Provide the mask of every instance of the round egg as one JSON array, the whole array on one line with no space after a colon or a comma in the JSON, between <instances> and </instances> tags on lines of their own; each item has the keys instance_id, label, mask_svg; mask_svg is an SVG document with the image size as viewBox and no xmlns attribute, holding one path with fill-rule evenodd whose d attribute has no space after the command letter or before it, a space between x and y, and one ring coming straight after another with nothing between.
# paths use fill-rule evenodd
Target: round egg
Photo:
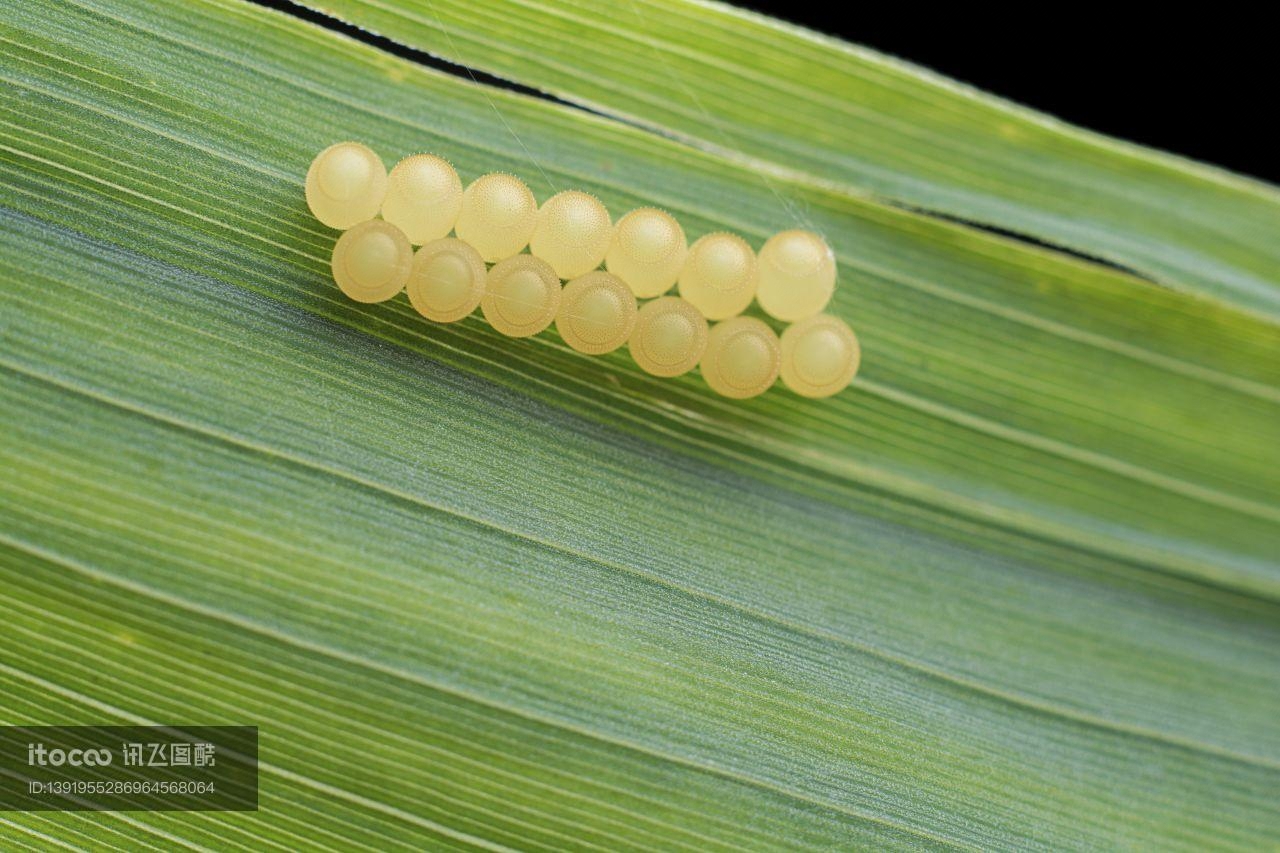
<instances>
[{"instance_id":1,"label":"round egg","mask_svg":"<svg viewBox=\"0 0 1280 853\"><path fill-rule=\"evenodd\" d=\"M413 250L408 240L400 229L382 220L372 219L354 226L341 235L335 245L332 256L332 270L334 279L344 294L357 302L374 303L390 299L405 287L413 261Z\"/></svg>"},{"instance_id":2,"label":"round egg","mask_svg":"<svg viewBox=\"0 0 1280 853\"><path fill-rule=\"evenodd\" d=\"M820 314L792 324L781 335L781 378L787 387L801 396L812 398L828 397L845 389L856 375L861 359L860 345L852 329L843 321L831 315Z\"/></svg>"},{"instance_id":3,"label":"round egg","mask_svg":"<svg viewBox=\"0 0 1280 853\"><path fill-rule=\"evenodd\" d=\"M628 213L617 222L611 243L605 257L605 265L608 270L621 278L638 298L652 298L666 293L675 283L683 266L688 249L686 237L679 223L669 213L653 208L641 208Z\"/></svg>"},{"instance_id":4,"label":"round egg","mask_svg":"<svg viewBox=\"0 0 1280 853\"><path fill-rule=\"evenodd\" d=\"M305 181L305 197L312 213L323 225L344 230L375 217L382 206L386 192L388 177L385 166L375 153L365 145L354 142L341 142L327 148L315 157L308 170Z\"/></svg>"},{"instance_id":5,"label":"round egg","mask_svg":"<svg viewBox=\"0 0 1280 853\"><path fill-rule=\"evenodd\" d=\"M637 312L636 300L627 285L615 275L604 271L593 271L572 280L563 288L556 320L557 331L571 348L587 354L597 355L613 351L627 342L635 325Z\"/></svg>"},{"instance_id":6,"label":"round egg","mask_svg":"<svg viewBox=\"0 0 1280 853\"><path fill-rule=\"evenodd\" d=\"M707 347L700 364L703 378L716 394L735 399L744 399L762 394L773 385L780 372L781 354L778 336L761 320L749 317L735 317L713 326L708 335Z\"/></svg>"},{"instance_id":7,"label":"round egg","mask_svg":"<svg viewBox=\"0 0 1280 853\"><path fill-rule=\"evenodd\" d=\"M381 209L383 219L399 227L413 244L419 245L444 237L453 229L461 208L463 189L458 174L448 162L432 154L417 154L403 159L393 167L388 177L386 194Z\"/></svg>"},{"instance_id":8,"label":"round egg","mask_svg":"<svg viewBox=\"0 0 1280 853\"><path fill-rule=\"evenodd\" d=\"M612 237L612 225L607 208L596 198L584 192L571 190L558 193L550 198L539 208L533 232L529 242L530 252L550 264L562 279L575 278L597 268L604 258Z\"/></svg>"},{"instance_id":9,"label":"round egg","mask_svg":"<svg viewBox=\"0 0 1280 853\"><path fill-rule=\"evenodd\" d=\"M526 184L516 177L501 173L492 173L481 177L468 186L463 195L461 206L455 225L456 236L472 245L486 262L493 263L517 254L525 248L533 231L538 208L535 198Z\"/></svg>"},{"instance_id":10,"label":"round egg","mask_svg":"<svg viewBox=\"0 0 1280 853\"><path fill-rule=\"evenodd\" d=\"M756 297L762 308L773 317L788 322L801 320L821 312L831 300L836 280L836 263L833 251L819 235L806 230L788 230L774 235L762 247L758 256L758 284Z\"/></svg>"},{"instance_id":11,"label":"round egg","mask_svg":"<svg viewBox=\"0 0 1280 853\"><path fill-rule=\"evenodd\" d=\"M672 377L684 374L695 367L703 356L708 338L708 324L701 312L683 298L666 296L648 302L639 309L629 343L629 348L633 359L641 369L650 374L661 377Z\"/></svg>"},{"instance_id":12,"label":"round egg","mask_svg":"<svg viewBox=\"0 0 1280 853\"><path fill-rule=\"evenodd\" d=\"M735 234L715 233L702 237L690 246L679 278L679 295L701 311L708 320L722 320L739 314L748 307L756 292L757 282L756 255L747 242Z\"/></svg>"},{"instance_id":13,"label":"round egg","mask_svg":"<svg viewBox=\"0 0 1280 853\"><path fill-rule=\"evenodd\" d=\"M459 321L472 313L479 304L485 291L487 274L485 265L478 252L466 242L456 238L440 238L424 245L415 253L406 291L412 305L420 314L433 321L446 323Z\"/></svg>"},{"instance_id":14,"label":"round egg","mask_svg":"<svg viewBox=\"0 0 1280 853\"><path fill-rule=\"evenodd\" d=\"M559 278L549 264L531 255L519 254L495 264L488 272L484 294L481 300L482 313L491 326L503 334L513 337L525 337L534 335L546 329L556 317L561 298L561 286Z\"/></svg>"}]
</instances>

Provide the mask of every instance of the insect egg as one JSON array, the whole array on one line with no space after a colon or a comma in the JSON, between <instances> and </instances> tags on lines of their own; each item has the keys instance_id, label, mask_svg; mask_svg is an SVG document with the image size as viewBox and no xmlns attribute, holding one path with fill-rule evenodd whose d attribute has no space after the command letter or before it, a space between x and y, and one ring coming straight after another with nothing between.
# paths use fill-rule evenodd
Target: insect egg
<instances>
[{"instance_id":1,"label":"insect egg","mask_svg":"<svg viewBox=\"0 0 1280 853\"><path fill-rule=\"evenodd\" d=\"M415 254L406 290L411 303L418 312L430 320L446 323L461 320L470 314L479 305L485 290L487 272L485 265L478 252L464 241L454 238L441 238L425 244Z\"/></svg>"},{"instance_id":2,"label":"insect egg","mask_svg":"<svg viewBox=\"0 0 1280 853\"><path fill-rule=\"evenodd\" d=\"M431 154L418 154L403 159L393 167L388 177L386 196L382 206L382 218L403 230L411 243L418 245L446 236L453 228L461 207L463 190L457 173L448 162Z\"/></svg>"},{"instance_id":3,"label":"insect egg","mask_svg":"<svg viewBox=\"0 0 1280 853\"><path fill-rule=\"evenodd\" d=\"M860 345L853 331L842 320L830 315L820 314L795 323L787 328L781 336L781 377L786 386L801 396L815 398L831 396L846 388L856 374L860 361Z\"/></svg>"},{"instance_id":4,"label":"insect egg","mask_svg":"<svg viewBox=\"0 0 1280 853\"><path fill-rule=\"evenodd\" d=\"M679 294L694 305L710 320L719 320L732 317L747 308L755 294L757 283L756 254L740 236L726 233L716 233L701 237L690 247L679 278Z\"/></svg>"},{"instance_id":5,"label":"insect egg","mask_svg":"<svg viewBox=\"0 0 1280 853\"><path fill-rule=\"evenodd\" d=\"M387 171L378 156L368 147L356 142L342 142L329 147L316 156L307 173L305 184L306 200L313 215L325 225L333 228L346 229L373 218L382 206L387 184Z\"/></svg>"},{"instance_id":6,"label":"insect egg","mask_svg":"<svg viewBox=\"0 0 1280 853\"><path fill-rule=\"evenodd\" d=\"M800 320L818 313L826 307L833 293L836 277L836 264L833 252L820 236L810 231L790 230L776 234L765 243L758 256L758 282L757 298L762 308L773 317L788 322Z\"/></svg>"},{"instance_id":7,"label":"insect egg","mask_svg":"<svg viewBox=\"0 0 1280 853\"><path fill-rule=\"evenodd\" d=\"M382 220L367 220L351 228L341 235L335 245L332 257L332 272L336 282L345 295L358 302L373 303L390 299L403 289L408 279L413 259L412 247L400 229Z\"/></svg>"},{"instance_id":8,"label":"insect egg","mask_svg":"<svg viewBox=\"0 0 1280 853\"><path fill-rule=\"evenodd\" d=\"M457 237L471 244L486 262L492 263L519 253L528 243L532 233L538 208L535 198L525 183L509 174L491 173L478 178L464 192L460 210L455 226Z\"/></svg>"},{"instance_id":9,"label":"insect egg","mask_svg":"<svg viewBox=\"0 0 1280 853\"><path fill-rule=\"evenodd\" d=\"M637 310L635 297L625 283L615 275L602 271L592 271L571 281L564 287L556 320L557 329L567 344L579 352L595 355L611 352L626 343L635 325Z\"/></svg>"},{"instance_id":10,"label":"insect egg","mask_svg":"<svg viewBox=\"0 0 1280 853\"><path fill-rule=\"evenodd\" d=\"M529 244L531 253L549 263L562 279L574 278L597 268L604 258L612 237L612 225L607 208L593 196L579 191L563 191L549 198L538 211L536 222Z\"/></svg>"},{"instance_id":11,"label":"insect egg","mask_svg":"<svg viewBox=\"0 0 1280 853\"><path fill-rule=\"evenodd\" d=\"M531 255L519 254L499 262L489 270L481 306L485 319L500 333L513 337L525 337L535 335L548 327L556 316L561 301L561 287L559 278L548 263Z\"/></svg>"},{"instance_id":12,"label":"insect egg","mask_svg":"<svg viewBox=\"0 0 1280 853\"><path fill-rule=\"evenodd\" d=\"M778 337L764 322L752 317L735 317L715 325L709 332L706 351L701 362L701 370L706 383L717 393L728 398L743 399L759 395L772 386L779 374L781 357Z\"/></svg>"},{"instance_id":13,"label":"insect egg","mask_svg":"<svg viewBox=\"0 0 1280 853\"><path fill-rule=\"evenodd\" d=\"M629 344L632 358L644 371L659 377L673 377L686 373L698 364L705 350L708 337L707 321L700 311L687 301L677 297L661 297L645 304L639 310Z\"/></svg>"},{"instance_id":14,"label":"insect egg","mask_svg":"<svg viewBox=\"0 0 1280 853\"><path fill-rule=\"evenodd\" d=\"M683 265L688 249L685 234L677 221L666 212L652 208L641 208L630 212L621 218L616 225L613 238L605 258L606 268L623 279L638 298L647 298L659 296L667 292L675 282Z\"/></svg>"}]
</instances>

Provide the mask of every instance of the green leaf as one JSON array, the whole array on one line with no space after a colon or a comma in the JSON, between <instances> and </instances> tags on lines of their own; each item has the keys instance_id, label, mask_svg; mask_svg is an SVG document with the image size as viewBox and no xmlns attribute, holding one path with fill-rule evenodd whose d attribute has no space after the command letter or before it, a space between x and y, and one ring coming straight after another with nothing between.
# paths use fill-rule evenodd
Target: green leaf
<instances>
[{"instance_id":1,"label":"green leaf","mask_svg":"<svg viewBox=\"0 0 1280 853\"><path fill-rule=\"evenodd\" d=\"M1264 315L814 182L798 172L762 180L747 162L606 118L425 69L286 15L233 1L0 2L0 455L7 475L0 482L0 723L242 723L262 728L262 809L252 814L0 814L0 846L307 848L713 849L895 847L1264 847L1280 834L1280 565L1280 329ZM668 207L692 235L733 228L757 245L797 215L830 236L846 274L833 308L857 328L867 355L854 389L828 401L803 401L780 389L743 404L713 398L696 375L663 382L639 373L624 352L593 359L570 352L553 333L517 342L474 319L448 327L423 322L403 299L368 307L343 300L327 274L334 234L309 218L300 184L312 155L339 138L366 140L389 161L421 149L450 156L466 179L500 168L525 176L540 196L571 186L597 193L616 213L642 203ZM741 37L784 46L793 32L727 17ZM1270 222L1243 200L1223 197L1222 210L1263 232ZM1230 290L1222 258L1195 269ZM1094 233L1108 230L1096 206L1075 210ZM1077 157L1034 153L1066 174ZM471 26L493 26L480 3Z\"/></svg>"},{"instance_id":2,"label":"green leaf","mask_svg":"<svg viewBox=\"0 0 1280 853\"><path fill-rule=\"evenodd\" d=\"M1165 284L1205 294L1276 318L1280 312L1280 196L1272 186L1080 130L876 53L730 7L684 0L625 0L607 12L590 0L302 0L305 4L441 57L504 75L579 104L653 128L761 171L1013 231L1121 265Z\"/></svg>"}]
</instances>

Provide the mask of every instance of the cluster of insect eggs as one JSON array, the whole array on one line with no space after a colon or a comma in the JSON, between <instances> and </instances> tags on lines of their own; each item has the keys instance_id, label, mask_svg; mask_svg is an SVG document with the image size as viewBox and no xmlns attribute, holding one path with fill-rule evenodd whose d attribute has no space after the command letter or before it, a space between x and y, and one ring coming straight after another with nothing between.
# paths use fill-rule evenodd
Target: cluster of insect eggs
<instances>
[{"instance_id":1,"label":"cluster of insect eggs","mask_svg":"<svg viewBox=\"0 0 1280 853\"><path fill-rule=\"evenodd\" d=\"M376 153L362 144L344 141L318 154L306 175L306 198L312 213L324 224L344 231L333 249L333 278L347 297L366 303L388 300L404 289L417 312L436 322L456 322L480 308L487 322L504 335L533 336L554 323L565 342L580 353L603 354L627 344L636 363L649 374L672 378L699 366L706 382L717 394L743 399L765 392L779 376L790 389L806 397L827 397L847 387L858 367L861 349L852 330L841 319L822 313L833 293L836 276L834 255L819 235L794 229L772 236L757 254L739 235L711 233L688 245L682 228L671 215L653 208L635 209L613 224L603 203L578 190L557 193L540 205L520 179L502 173L485 174L464 189L456 171L444 160L428 153L406 157L388 173ZM764 321L741 315L754 299L772 317L790 324L780 338ZM675 285L680 296L664 295Z\"/></svg>"}]
</instances>

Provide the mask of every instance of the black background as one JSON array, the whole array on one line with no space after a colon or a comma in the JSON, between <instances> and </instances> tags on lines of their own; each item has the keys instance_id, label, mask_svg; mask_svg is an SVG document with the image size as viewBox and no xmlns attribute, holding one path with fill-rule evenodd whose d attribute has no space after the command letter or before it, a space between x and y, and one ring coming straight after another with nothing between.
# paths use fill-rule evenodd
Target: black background
<instances>
[{"instance_id":1,"label":"black background","mask_svg":"<svg viewBox=\"0 0 1280 853\"><path fill-rule=\"evenodd\" d=\"M1256 12L1251 17L1223 4L1194 8L1168 4L1144 16L1119 3L1091 8L1086 4L1037 6L1021 11L962 3L938 8L899 3L874 6L802 0L731 0L734 4L846 39L930 69L996 95L1105 134L1215 164L1243 174L1280 184L1280 31ZM284 0L255 0L262 5L286 11L412 60L439 67L437 59ZM533 90L475 70L480 81L538 95Z\"/></svg>"},{"instance_id":2,"label":"black background","mask_svg":"<svg viewBox=\"0 0 1280 853\"><path fill-rule=\"evenodd\" d=\"M1276 24L1263 22L1260 11L1253 16L1233 14L1229 5L1188 6L1181 14L1177 3L1152 8L1145 16L1131 12L1138 6L1116 3L1106 7L1035 5L1020 13L1007 7L985 9L976 4L951 4L948 10L913 4L886 4L882 7L793 0L786 2L735 0L735 4L841 37L931 69L997 95L1103 133L1212 163L1280 184L1280 56Z\"/></svg>"}]
</instances>

